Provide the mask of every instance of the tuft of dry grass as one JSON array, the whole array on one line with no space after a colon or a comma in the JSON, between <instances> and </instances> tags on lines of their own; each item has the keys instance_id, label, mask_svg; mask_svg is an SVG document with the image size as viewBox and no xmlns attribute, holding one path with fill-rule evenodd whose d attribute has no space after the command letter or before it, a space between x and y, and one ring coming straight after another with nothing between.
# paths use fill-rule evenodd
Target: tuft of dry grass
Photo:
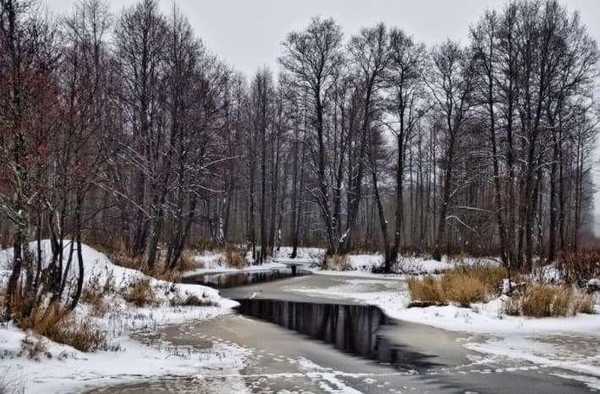
<instances>
[{"instance_id":1,"label":"tuft of dry grass","mask_svg":"<svg viewBox=\"0 0 600 394\"><path fill-rule=\"evenodd\" d=\"M561 256L558 262L558 268L561 272L565 283L575 285L579 287L585 287L586 283L591 279L600 276L600 250L592 250L590 251L584 251L569 253Z\"/></svg>"},{"instance_id":2,"label":"tuft of dry grass","mask_svg":"<svg viewBox=\"0 0 600 394\"><path fill-rule=\"evenodd\" d=\"M194 254L187 250L182 253L180 258L178 267L180 271L188 271L193 270L199 268L199 264L195 261Z\"/></svg>"},{"instance_id":3,"label":"tuft of dry grass","mask_svg":"<svg viewBox=\"0 0 600 394\"><path fill-rule=\"evenodd\" d=\"M141 256L133 256L125 251L118 251L116 252L110 253L107 255L110 261L115 264L122 267L134 269L139 270L143 267L143 260Z\"/></svg>"},{"instance_id":4,"label":"tuft of dry grass","mask_svg":"<svg viewBox=\"0 0 600 394\"><path fill-rule=\"evenodd\" d=\"M408 286L411 298L413 300L433 303L446 304L447 301L441 286L441 282L435 277L431 275L427 275L422 278L412 277L408 278Z\"/></svg>"},{"instance_id":5,"label":"tuft of dry grass","mask_svg":"<svg viewBox=\"0 0 600 394\"><path fill-rule=\"evenodd\" d=\"M349 262L348 256L345 254L333 254L335 255L326 256L324 262L326 268L339 271L348 271L353 269Z\"/></svg>"},{"instance_id":6,"label":"tuft of dry grass","mask_svg":"<svg viewBox=\"0 0 600 394\"><path fill-rule=\"evenodd\" d=\"M581 293L570 287L536 284L527 288L524 294L512 297L510 301L506 302L504 306L504 312L511 315L520 315L537 318L561 316L572 316L578 313L594 313L594 300L590 295Z\"/></svg>"},{"instance_id":7,"label":"tuft of dry grass","mask_svg":"<svg viewBox=\"0 0 600 394\"><path fill-rule=\"evenodd\" d=\"M507 275L506 271L503 267L479 265L481 266L464 266L451 270L446 271L438 277L427 275L422 279L414 278L410 278L408 282L411 299L425 302L440 303L446 304L452 302L464 307L469 307L471 303L480 302L484 302L500 294L500 285L502 281Z\"/></svg>"},{"instance_id":8,"label":"tuft of dry grass","mask_svg":"<svg viewBox=\"0 0 600 394\"><path fill-rule=\"evenodd\" d=\"M116 289L114 275L112 271L108 273L104 283L101 284L98 275L92 276L84 286L81 296L81 302L91 305L91 314L94 316L103 316L109 311L109 306L105 299L107 295L114 293Z\"/></svg>"},{"instance_id":9,"label":"tuft of dry grass","mask_svg":"<svg viewBox=\"0 0 600 394\"><path fill-rule=\"evenodd\" d=\"M47 347L42 336L37 335L33 335L29 334L21 341L20 355L32 360L39 361L41 360L43 355L46 358L50 358L53 356L47 351Z\"/></svg>"},{"instance_id":10,"label":"tuft of dry grass","mask_svg":"<svg viewBox=\"0 0 600 394\"><path fill-rule=\"evenodd\" d=\"M30 330L40 335L47 337L53 341L71 346L81 351L86 352L94 351L100 349L105 345L106 339L104 334L99 330L95 328L89 320L77 320L72 317L70 311L56 304L51 304L46 307L38 306L35 307L30 317L18 319L19 326L25 330Z\"/></svg>"},{"instance_id":11,"label":"tuft of dry grass","mask_svg":"<svg viewBox=\"0 0 600 394\"><path fill-rule=\"evenodd\" d=\"M88 286L85 286L82 292L81 297L81 302L91 305L91 311L90 313L94 316L103 316L107 313L109 309L108 305L105 301L105 298L103 293L94 287L88 284Z\"/></svg>"},{"instance_id":12,"label":"tuft of dry grass","mask_svg":"<svg viewBox=\"0 0 600 394\"><path fill-rule=\"evenodd\" d=\"M502 308L503 306L503 311L506 315L513 316L517 316L521 315L521 306L519 300L519 298L514 296L509 298L503 303Z\"/></svg>"},{"instance_id":13,"label":"tuft of dry grass","mask_svg":"<svg viewBox=\"0 0 600 394\"><path fill-rule=\"evenodd\" d=\"M0 376L0 394L25 394L24 383L22 377L14 373L15 372L11 373L10 369L6 369L4 376Z\"/></svg>"},{"instance_id":14,"label":"tuft of dry grass","mask_svg":"<svg viewBox=\"0 0 600 394\"><path fill-rule=\"evenodd\" d=\"M183 306L200 306L204 307L209 306L218 306L218 303L205 296L201 297L202 298L195 296L197 295L190 295L185 298L179 301L176 305Z\"/></svg>"},{"instance_id":15,"label":"tuft of dry grass","mask_svg":"<svg viewBox=\"0 0 600 394\"><path fill-rule=\"evenodd\" d=\"M153 288L150 284L150 280L146 278L140 279L133 283L133 284L127 293L123 297L126 301L135 305L141 307L154 304L156 301L156 295Z\"/></svg>"},{"instance_id":16,"label":"tuft of dry grass","mask_svg":"<svg viewBox=\"0 0 600 394\"><path fill-rule=\"evenodd\" d=\"M224 253L225 262L228 267L242 269L246 264L245 258L242 252L232 245L228 244L225 248Z\"/></svg>"},{"instance_id":17,"label":"tuft of dry grass","mask_svg":"<svg viewBox=\"0 0 600 394\"><path fill-rule=\"evenodd\" d=\"M595 306L595 298L591 294L579 293L574 295L573 299L573 303L574 309L577 313L590 314L595 314L594 306Z\"/></svg>"},{"instance_id":18,"label":"tuft of dry grass","mask_svg":"<svg viewBox=\"0 0 600 394\"><path fill-rule=\"evenodd\" d=\"M487 294L485 284L477 278L461 272L453 271L449 271L441 276L441 286L443 295L447 301L457 303L463 307L469 307L471 303L480 302L485 300Z\"/></svg>"}]
</instances>

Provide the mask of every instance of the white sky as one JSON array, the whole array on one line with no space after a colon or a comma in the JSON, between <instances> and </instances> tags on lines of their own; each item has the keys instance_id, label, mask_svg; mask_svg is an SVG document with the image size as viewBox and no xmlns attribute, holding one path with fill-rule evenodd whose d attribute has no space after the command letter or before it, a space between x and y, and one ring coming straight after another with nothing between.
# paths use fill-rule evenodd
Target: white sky
<instances>
[{"instance_id":1,"label":"white sky","mask_svg":"<svg viewBox=\"0 0 600 394\"><path fill-rule=\"evenodd\" d=\"M466 43L469 26L477 21L487 8L502 8L506 0L214 0L159 0L160 8L168 14L175 3L188 18L197 34L211 50L232 66L250 76L261 66L268 66L276 72L278 68L277 59L281 52L280 44L290 31L302 29L313 16L332 17L343 27L346 38L357 32L361 27L370 26L382 21L388 25L399 27L419 41L433 46L449 37ZM578 10L590 33L600 42L600 0L563 0L570 10ZM52 12L61 13L68 12L76 0L42 0ZM116 13L133 4L137 0L108 0L111 10ZM596 193L595 208L597 218L595 228L600 231L600 193ZM596 164L595 173L596 186L600 189L600 167ZM600 148L597 147L594 161L600 157Z\"/></svg>"}]
</instances>

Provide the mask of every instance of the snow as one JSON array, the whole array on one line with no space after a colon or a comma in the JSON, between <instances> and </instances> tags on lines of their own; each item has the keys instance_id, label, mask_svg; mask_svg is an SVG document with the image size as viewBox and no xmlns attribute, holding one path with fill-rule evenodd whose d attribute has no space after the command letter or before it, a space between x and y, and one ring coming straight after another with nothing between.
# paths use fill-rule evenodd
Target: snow
<instances>
[{"instance_id":1,"label":"snow","mask_svg":"<svg viewBox=\"0 0 600 394\"><path fill-rule=\"evenodd\" d=\"M590 279L587 284L587 288L591 291L600 291L600 278L592 278L594 279Z\"/></svg>"},{"instance_id":2,"label":"snow","mask_svg":"<svg viewBox=\"0 0 600 394\"><path fill-rule=\"evenodd\" d=\"M380 307L390 318L428 325L451 331L467 332L476 334L555 333L569 332L573 333L596 334L600 332L600 314L590 315L582 314L572 317L548 318L540 319L512 316L507 316L502 313L505 295L486 303L473 303L470 309L453 305L441 306L432 306L424 308L408 308L410 297L406 288L402 291L392 288L380 291L361 291L361 287L370 283L368 280L358 279L350 275L344 284L327 288L293 288L294 291L315 295L321 295L336 298L345 298ZM390 279L380 279L376 280L371 278L371 283L380 282L384 288ZM596 306L596 311L600 313L600 306Z\"/></svg>"},{"instance_id":3,"label":"snow","mask_svg":"<svg viewBox=\"0 0 600 394\"><path fill-rule=\"evenodd\" d=\"M464 308L452 305L421 308L407 308L410 299L406 286L401 286L388 279L358 279L350 275L342 284L327 288L302 288L290 286L288 289L310 295L351 300L380 307L386 315L395 319L433 326L445 330L467 333L468 337L461 342L466 349L483 354L492 362L505 359L526 361L537 365L567 372L553 373L558 376L582 382L592 389L600 389L600 314L588 315L582 314L573 317L537 319L502 315L502 305L507 296L502 296L487 303L473 304L471 308ZM596 312L600 313L600 306L596 305Z\"/></svg>"},{"instance_id":4,"label":"snow","mask_svg":"<svg viewBox=\"0 0 600 394\"><path fill-rule=\"evenodd\" d=\"M239 369L243 366L244 350L232 345L217 344L210 351L192 352L180 347L166 347L160 349L148 346L127 337L119 339L120 349L116 351L101 351L93 353L82 353L68 346L62 345L43 339L49 356L42 356L41 362L16 355L15 351L27 335L14 326L0 328L0 352L2 359L0 370L7 374L9 370L14 377L14 384L26 392L66 393L86 387L101 386L106 383L116 384L122 382L152 378L161 375L183 376L197 374L212 368Z\"/></svg>"},{"instance_id":5,"label":"snow","mask_svg":"<svg viewBox=\"0 0 600 394\"><path fill-rule=\"evenodd\" d=\"M135 333L154 330L160 326L216 317L228 313L237 303L219 296L218 291L204 286L174 283L149 277L138 271L115 265L103 254L86 245L82 245L85 283L103 287L106 282L113 282L114 293L107 295L106 301L110 306L110 311L102 317L89 317L89 305L80 303L74 313L76 319L90 318L94 326L107 335L107 350L90 353L83 353L75 349L23 331L12 324L0 326L0 375L8 375L8 371L17 371L14 384L25 392L68 392L84 386L99 385L108 381L114 383L164 375L187 375L199 373L203 370L216 367L233 368L243 363L243 351L232 345L219 344L210 349L180 353L181 349L171 347L159 348L147 346L131 338ZM157 306L135 307L125 302L122 295L138 280L148 280L156 295ZM34 343L41 341L46 352L39 356L40 361L28 359L21 351L23 342L26 338ZM12 256L12 249L0 251L0 270L6 277ZM175 306L191 295L205 301L212 306ZM44 264L48 264L50 253L50 241L41 241ZM76 273L76 267L72 267L72 273ZM34 243L30 249L35 250Z\"/></svg>"}]
</instances>

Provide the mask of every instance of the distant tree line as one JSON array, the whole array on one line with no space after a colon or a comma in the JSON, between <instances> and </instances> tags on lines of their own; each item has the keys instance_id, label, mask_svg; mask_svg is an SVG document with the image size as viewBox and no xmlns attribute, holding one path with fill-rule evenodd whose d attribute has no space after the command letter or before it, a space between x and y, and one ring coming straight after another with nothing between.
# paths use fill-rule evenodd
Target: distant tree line
<instances>
[{"instance_id":1,"label":"distant tree line","mask_svg":"<svg viewBox=\"0 0 600 394\"><path fill-rule=\"evenodd\" d=\"M247 79L206 48L176 6L168 15L161 12L154 0L143 0L115 16L101 0L82 0L67 17L49 18L30 0L0 0L0 228L3 246L14 248L12 275L8 280L6 311L17 296L26 315L45 293L76 307L83 285L82 241L121 247L149 271L176 269L184 249L209 239L213 244L243 244L259 264L282 245L291 245L294 258L300 245L323 245L329 254L344 254L357 249L382 251L385 270L390 270L402 252L431 253L434 258L455 253L498 255L509 269L529 270L535 257L554 261L560 253L577 250L591 216L591 156L597 131L598 114L596 102L598 49L578 16L556 1L510 1L499 11L488 11L472 26L466 46L450 40L429 49L399 28L376 24L345 40L335 20L314 18L304 30L290 33L283 41L278 78L266 67ZM51 265L44 267L41 254L29 241L51 239Z\"/></svg>"}]
</instances>

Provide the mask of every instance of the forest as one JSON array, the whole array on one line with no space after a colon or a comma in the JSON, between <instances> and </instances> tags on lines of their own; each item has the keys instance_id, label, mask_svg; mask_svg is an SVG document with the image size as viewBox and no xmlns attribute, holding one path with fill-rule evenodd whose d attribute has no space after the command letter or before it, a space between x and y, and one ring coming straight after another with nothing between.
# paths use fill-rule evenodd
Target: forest
<instances>
[{"instance_id":1,"label":"forest","mask_svg":"<svg viewBox=\"0 0 600 394\"><path fill-rule=\"evenodd\" d=\"M320 246L330 257L356 251L381 252L384 271L390 271L400 255L427 254L438 260L444 255L497 256L509 270L528 272L538 260L551 262L563 255L592 245L593 154L598 127L598 108L594 95L598 88L598 48L579 16L556 0L533 1L515 0L472 21L467 42L446 41L430 47L399 27L374 24L348 37L334 19L315 17L302 29L282 36L277 70L262 68L246 76L202 42L201 35L174 5L169 13L161 12L155 0L142 0L114 15L102 0L81 0L68 15L48 15L35 1L0 0L0 246L13 249L12 271L8 280L4 310L10 316L17 299L24 316L49 292L54 300L68 299L68 307L75 308L81 296L84 273L82 242L120 251L146 272L168 272L177 269L186 248L230 245L252 253L254 264L266 262L280 246L292 246L292 259L300 246ZM51 264L43 266L39 243L48 238L52 246Z\"/></svg>"}]
</instances>

